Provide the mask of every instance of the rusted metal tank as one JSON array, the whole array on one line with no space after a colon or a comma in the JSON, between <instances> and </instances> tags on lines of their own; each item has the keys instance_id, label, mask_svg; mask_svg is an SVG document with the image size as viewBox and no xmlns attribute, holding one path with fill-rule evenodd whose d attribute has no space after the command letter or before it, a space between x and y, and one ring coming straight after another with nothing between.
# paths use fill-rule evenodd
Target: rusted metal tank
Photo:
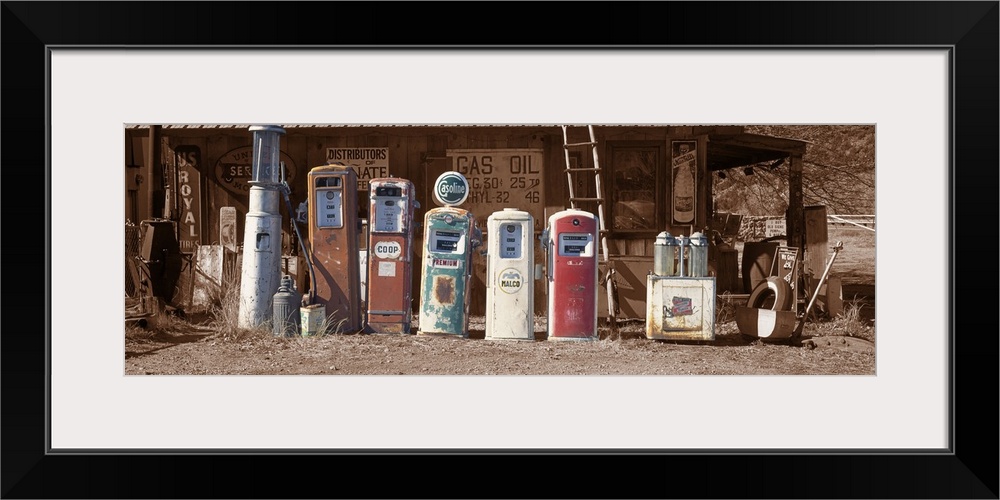
<instances>
[{"instance_id":1,"label":"rusted metal tank","mask_svg":"<svg viewBox=\"0 0 1000 500\"><path fill-rule=\"evenodd\" d=\"M294 288L294 283L292 277L288 275L283 275L278 291L273 295L273 308L272 329L275 336L287 337L296 335L299 331L301 295Z\"/></svg>"},{"instance_id":2,"label":"rusted metal tank","mask_svg":"<svg viewBox=\"0 0 1000 500\"><path fill-rule=\"evenodd\" d=\"M714 277L685 278L681 277L666 277L649 274L647 278L647 296L646 337L650 339L665 340L687 340L710 341L715 339L715 311L716 298Z\"/></svg>"}]
</instances>

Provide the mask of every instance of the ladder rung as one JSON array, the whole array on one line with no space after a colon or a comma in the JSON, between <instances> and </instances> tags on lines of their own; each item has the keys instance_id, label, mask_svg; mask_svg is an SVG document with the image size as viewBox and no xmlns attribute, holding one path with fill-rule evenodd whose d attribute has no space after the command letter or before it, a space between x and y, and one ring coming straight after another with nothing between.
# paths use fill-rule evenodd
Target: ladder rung
<instances>
[{"instance_id":1,"label":"ladder rung","mask_svg":"<svg viewBox=\"0 0 1000 500\"><path fill-rule=\"evenodd\" d=\"M598 144L595 142L582 142L580 143L571 143L563 144L564 148L576 147L585 146L592 146Z\"/></svg>"},{"instance_id":2,"label":"ladder rung","mask_svg":"<svg viewBox=\"0 0 1000 500\"><path fill-rule=\"evenodd\" d=\"M570 201L603 201L603 198L591 197L572 197L571 196Z\"/></svg>"},{"instance_id":3,"label":"ladder rung","mask_svg":"<svg viewBox=\"0 0 1000 500\"><path fill-rule=\"evenodd\" d=\"M602 170L599 168L568 168L564 170L567 172L582 172L589 171L594 172Z\"/></svg>"}]
</instances>

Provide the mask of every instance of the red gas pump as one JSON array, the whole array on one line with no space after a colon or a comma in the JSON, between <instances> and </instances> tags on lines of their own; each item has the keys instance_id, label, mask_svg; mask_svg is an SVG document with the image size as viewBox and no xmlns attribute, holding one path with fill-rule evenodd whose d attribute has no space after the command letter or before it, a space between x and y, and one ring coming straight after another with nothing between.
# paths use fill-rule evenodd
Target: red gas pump
<instances>
[{"instance_id":1,"label":"red gas pump","mask_svg":"<svg viewBox=\"0 0 1000 500\"><path fill-rule=\"evenodd\" d=\"M369 181L369 190L371 194L368 250L367 297L367 314L365 331L369 333L410 333L412 314L412 270L413 218L415 210L419 205L414 198L414 185L410 180L395 178L379 178Z\"/></svg>"},{"instance_id":2,"label":"red gas pump","mask_svg":"<svg viewBox=\"0 0 1000 500\"><path fill-rule=\"evenodd\" d=\"M598 230L597 218L591 213L575 209L567 209L551 215L542 238L547 252L548 306L548 340L590 341L598 339L597 320L598 259L596 249Z\"/></svg>"}]
</instances>

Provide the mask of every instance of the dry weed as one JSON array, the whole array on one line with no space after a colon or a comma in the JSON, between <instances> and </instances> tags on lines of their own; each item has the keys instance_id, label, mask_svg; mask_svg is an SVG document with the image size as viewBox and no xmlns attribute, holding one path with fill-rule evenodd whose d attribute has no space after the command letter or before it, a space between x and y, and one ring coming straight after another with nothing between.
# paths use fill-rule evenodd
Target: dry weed
<instances>
[{"instance_id":1,"label":"dry weed","mask_svg":"<svg viewBox=\"0 0 1000 500\"><path fill-rule=\"evenodd\" d=\"M726 291L719 295L716 301L715 324L719 325L733 321L735 321L736 306L732 297L729 291Z\"/></svg>"},{"instance_id":2,"label":"dry weed","mask_svg":"<svg viewBox=\"0 0 1000 500\"><path fill-rule=\"evenodd\" d=\"M270 321L252 328L244 328L239 325L239 315L241 295L240 293L241 271L233 267L224 271L221 286L210 293L209 315L213 318L209 325L216 333L221 340L229 342L242 342L266 337L271 335L272 330Z\"/></svg>"},{"instance_id":3,"label":"dry weed","mask_svg":"<svg viewBox=\"0 0 1000 500\"><path fill-rule=\"evenodd\" d=\"M819 336L828 335L841 335L859 338L871 341L875 341L874 327L861 317L860 313L865 304L859 300L852 300L845 303L844 310L838 316L827 322L816 324L815 335Z\"/></svg>"},{"instance_id":4,"label":"dry weed","mask_svg":"<svg viewBox=\"0 0 1000 500\"><path fill-rule=\"evenodd\" d=\"M147 341L152 340L161 335L185 331L188 328L189 324L186 320L171 313L165 310L161 310L153 317L143 318L139 320L126 321L125 326L125 339L134 340Z\"/></svg>"}]
</instances>

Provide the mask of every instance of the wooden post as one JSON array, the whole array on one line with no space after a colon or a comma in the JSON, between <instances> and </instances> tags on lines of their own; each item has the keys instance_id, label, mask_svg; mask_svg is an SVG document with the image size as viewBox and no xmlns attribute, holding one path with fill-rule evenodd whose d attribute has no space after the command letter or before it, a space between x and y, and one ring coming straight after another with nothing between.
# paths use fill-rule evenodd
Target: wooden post
<instances>
[{"instance_id":1,"label":"wooden post","mask_svg":"<svg viewBox=\"0 0 1000 500\"><path fill-rule=\"evenodd\" d=\"M803 270L806 275L818 279L827 264L828 251L827 208L822 205L813 205L804 208L803 218L804 222L803 247L804 245Z\"/></svg>"},{"instance_id":2,"label":"wooden post","mask_svg":"<svg viewBox=\"0 0 1000 500\"><path fill-rule=\"evenodd\" d=\"M804 210L802 176L802 155L794 154L789 157L790 162L789 171L789 204L786 216L786 229L788 246L798 249L798 254L803 256L804 248ZM795 287L796 291L795 304L802 295L801 279L805 273L799 272L799 283ZM798 267L802 267L802 260L799 259Z\"/></svg>"},{"instance_id":3,"label":"wooden post","mask_svg":"<svg viewBox=\"0 0 1000 500\"><path fill-rule=\"evenodd\" d=\"M150 183L148 190L149 195L146 201L146 213L149 218L159 218L163 216L164 194L163 187L163 173L161 167L161 159L160 130L161 126L157 125L150 125L149 129L146 165L147 169L147 178Z\"/></svg>"},{"instance_id":4,"label":"wooden post","mask_svg":"<svg viewBox=\"0 0 1000 500\"><path fill-rule=\"evenodd\" d=\"M802 158L798 155L794 155L790 157L789 179L789 204L786 216L786 229L789 246L799 248L801 253L804 241L803 236L804 217L802 175Z\"/></svg>"}]
</instances>

